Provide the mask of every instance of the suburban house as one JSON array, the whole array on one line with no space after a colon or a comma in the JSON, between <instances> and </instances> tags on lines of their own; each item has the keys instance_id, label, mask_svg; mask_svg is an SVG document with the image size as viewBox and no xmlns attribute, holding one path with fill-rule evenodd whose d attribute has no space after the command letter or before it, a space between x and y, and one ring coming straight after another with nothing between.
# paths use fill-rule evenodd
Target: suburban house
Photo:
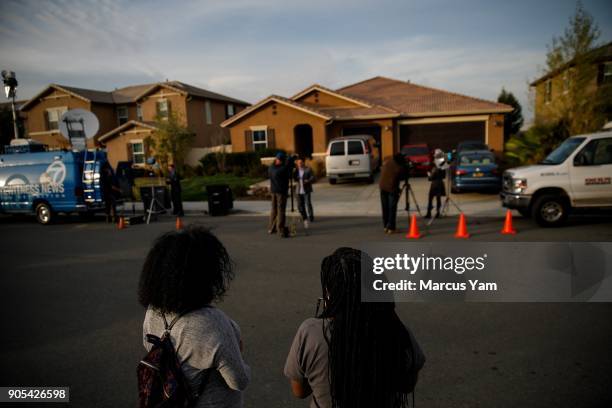
<instances>
[{"instance_id":1,"label":"suburban house","mask_svg":"<svg viewBox=\"0 0 612 408\"><path fill-rule=\"evenodd\" d=\"M173 112L183 124L195 133L195 139L186 159L187 164L195 164L205 153L207 148L229 142L229 132L220 126L221 122L246 108L249 104L243 101L219 94L177 81L161 82L120 88L110 92L78 88L54 84L48 86L35 96L21 106L21 112L25 114L27 137L42 142L52 148L68 148L68 142L58 131L59 120L66 110L79 108L89 110L98 117L100 128L95 138L89 142L89 146L106 147L110 162L114 166L121 161L132 161L135 166L144 165L149 151L144 140L156 130L155 121L157 117L167 117Z\"/></svg>"},{"instance_id":2,"label":"suburban house","mask_svg":"<svg viewBox=\"0 0 612 408\"><path fill-rule=\"evenodd\" d=\"M575 59L533 81L530 85L535 92L535 122L545 123L557 119L559 108L557 102L562 102L570 93L570 89L572 82L572 76L577 63ZM600 89L605 86L612 88L612 42L592 50L579 61L586 65L584 85L594 90ZM612 112L610 112L609 120L612 119Z\"/></svg>"},{"instance_id":3,"label":"suburban house","mask_svg":"<svg viewBox=\"0 0 612 408\"><path fill-rule=\"evenodd\" d=\"M220 126L230 128L233 152L275 148L310 157L325 156L329 139L344 135L369 134L376 138L384 158L396 153L405 144L428 143L431 148L453 149L462 140L478 140L486 143L497 152L503 151L503 128L504 114L513 110L510 106L398 80L378 76L335 90L315 84L289 98L272 95L224 121Z\"/></svg>"}]
</instances>

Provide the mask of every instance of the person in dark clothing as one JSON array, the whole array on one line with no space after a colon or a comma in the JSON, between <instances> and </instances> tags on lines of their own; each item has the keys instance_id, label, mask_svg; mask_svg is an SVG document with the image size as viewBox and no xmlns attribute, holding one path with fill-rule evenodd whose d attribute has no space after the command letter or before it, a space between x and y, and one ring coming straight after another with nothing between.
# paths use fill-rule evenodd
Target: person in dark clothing
<instances>
[{"instance_id":1,"label":"person in dark clothing","mask_svg":"<svg viewBox=\"0 0 612 408\"><path fill-rule=\"evenodd\" d=\"M170 187L170 192L173 210L173 214L179 217L183 217L184 215L182 200L181 195L182 190L180 181L181 179L176 169L174 164L168 164L168 176L166 182Z\"/></svg>"},{"instance_id":2,"label":"person in dark clothing","mask_svg":"<svg viewBox=\"0 0 612 408\"><path fill-rule=\"evenodd\" d=\"M271 203L271 209L268 234L278 233L281 237L287 237L288 235L285 228L286 208L289 185L289 182L294 163L294 157L287 158L283 152L278 152L274 161L268 169L268 173L270 181Z\"/></svg>"},{"instance_id":3,"label":"person in dark clothing","mask_svg":"<svg viewBox=\"0 0 612 408\"><path fill-rule=\"evenodd\" d=\"M103 164L100 173L100 182L102 194L105 205L106 222L112 223L116 222L116 207L117 197L121 191L118 185L118 183L112 168L108 162Z\"/></svg>"},{"instance_id":4,"label":"person in dark clothing","mask_svg":"<svg viewBox=\"0 0 612 408\"><path fill-rule=\"evenodd\" d=\"M426 218L431 218L432 214L431 214L433 207L433 199L436 198L436 218L440 218L441 198L442 196L446 196L446 192L444 180L446 177L446 172L448 168L448 164L444 157L444 152L437 148L434 153L434 165L432 169L428 174L428 177L431 183L428 198L428 204Z\"/></svg>"},{"instance_id":5,"label":"person in dark clothing","mask_svg":"<svg viewBox=\"0 0 612 408\"><path fill-rule=\"evenodd\" d=\"M379 183L381 201L384 232L388 234L394 233L396 229L396 222L397 204L400 193L400 183L407 176L406 171L405 158L399 153L384 161L381 171Z\"/></svg>"},{"instance_id":6,"label":"person in dark clothing","mask_svg":"<svg viewBox=\"0 0 612 408\"><path fill-rule=\"evenodd\" d=\"M300 158L296 162L296 170L294 173L294 179L296 182L296 189L298 200L298 209L305 224L309 222L314 222L314 216L311 197L313 190L312 183L316 180L310 167L306 166L304 160Z\"/></svg>"}]
</instances>

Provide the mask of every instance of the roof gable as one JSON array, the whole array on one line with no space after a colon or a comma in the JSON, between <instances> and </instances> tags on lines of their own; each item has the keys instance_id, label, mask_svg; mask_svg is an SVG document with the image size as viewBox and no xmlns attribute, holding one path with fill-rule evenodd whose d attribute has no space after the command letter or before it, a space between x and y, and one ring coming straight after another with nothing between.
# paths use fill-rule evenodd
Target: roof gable
<instances>
[{"instance_id":1,"label":"roof gable","mask_svg":"<svg viewBox=\"0 0 612 408\"><path fill-rule=\"evenodd\" d=\"M339 89L339 91L350 96L360 97L397 111L406 116L439 116L455 114L498 113L510 112L512 107L499 103L424 86L398 80L378 76Z\"/></svg>"},{"instance_id":2,"label":"roof gable","mask_svg":"<svg viewBox=\"0 0 612 408\"><path fill-rule=\"evenodd\" d=\"M327 101L334 101L330 104L320 106L333 107L364 107L368 108L372 105L365 101L357 99L329 89L317 84L315 84L294 95L291 99L298 102L314 103L308 99L315 94L322 93L327 95Z\"/></svg>"},{"instance_id":3,"label":"roof gable","mask_svg":"<svg viewBox=\"0 0 612 408\"><path fill-rule=\"evenodd\" d=\"M226 127L260 110L270 103L275 102L281 104L290 108L299 110L308 114L327 120L333 119L331 116L312 106L303 104L294 100L275 95L271 95L256 104L245 109L221 123L221 127Z\"/></svg>"},{"instance_id":4,"label":"roof gable","mask_svg":"<svg viewBox=\"0 0 612 408\"><path fill-rule=\"evenodd\" d=\"M98 137L98 142L106 142L116 136L122 132L134 127L138 126L143 128L147 130L156 130L157 128L154 123L150 122L144 122L135 120L131 120Z\"/></svg>"}]
</instances>

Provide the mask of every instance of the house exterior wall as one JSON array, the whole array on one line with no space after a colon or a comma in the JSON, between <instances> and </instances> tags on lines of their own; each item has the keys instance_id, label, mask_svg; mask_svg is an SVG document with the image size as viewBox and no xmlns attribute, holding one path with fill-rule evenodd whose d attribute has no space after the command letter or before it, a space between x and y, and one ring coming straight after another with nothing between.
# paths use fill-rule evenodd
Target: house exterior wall
<instances>
[{"instance_id":1,"label":"house exterior wall","mask_svg":"<svg viewBox=\"0 0 612 408\"><path fill-rule=\"evenodd\" d=\"M116 168L117 163L121 161L129 161L133 158L128 157L129 148L128 150L128 144L133 140L144 140L151 135L151 130L138 127L133 127L127 129L106 142L106 145L108 160L113 168ZM145 152L147 151L145 147Z\"/></svg>"},{"instance_id":2,"label":"house exterior wall","mask_svg":"<svg viewBox=\"0 0 612 408\"><path fill-rule=\"evenodd\" d=\"M567 90L565 84L566 73L570 75L567 69L550 78L539 83L533 87L535 93L534 100L534 118L537 123L549 123L559 118L567 98L572 96ZM598 65L594 65L589 67L584 75L586 79L585 84L589 91L594 91L597 87ZM550 101L546 101L546 87L549 80L551 83L552 89Z\"/></svg>"},{"instance_id":3,"label":"house exterior wall","mask_svg":"<svg viewBox=\"0 0 612 408\"><path fill-rule=\"evenodd\" d=\"M282 149L291 154L295 152L294 135L294 127L301 124L307 124L311 126L313 137L313 153L323 153L326 151L327 143L325 119L317 117L305 112L277 103L271 103L233 124L230 129L233 152L239 152L246 151L246 146L245 131L251 130L251 126L266 126L274 130L275 134L275 145L267 147ZM273 106L276 106L276 115L274 112Z\"/></svg>"},{"instance_id":4,"label":"house exterior wall","mask_svg":"<svg viewBox=\"0 0 612 408\"><path fill-rule=\"evenodd\" d=\"M155 92L144 97L138 101L141 105L143 117L142 121L147 121L152 122L156 120L157 114L157 102L162 99L166 99L170 104L170 112L176 114L181 124L186 125L187 123L187 105L186 96L177 92L161 88Z\"/></svg>"},{"instance_id":5,"label":"house exterior wall","mask_svg":"<svg viewBox=\"0 0 612 408\"><path fill-rule=\"evenodd\" d=\"M487 141L489 148L494 150L498 155L504 151L504 114L490 114L486 126L487 137Z\"/></svg>"},{"instance_id":6,"label":"house exterior wall","mask_svg":"<svg viewBox=\"0 0 612 408\"><path fill-rule=\"evenodd\" d=\"M229 130L221 127L220 123L226 119L226 108L227 104L219 101L209 100L211 108L211 114L212 124L206 124L206 99L200 98L193 98L187 102L187 118L188 128L196 134L193 144L193 148L201 148L214 146L228 143L230 136Z\"/></svg>"}]
</instances>

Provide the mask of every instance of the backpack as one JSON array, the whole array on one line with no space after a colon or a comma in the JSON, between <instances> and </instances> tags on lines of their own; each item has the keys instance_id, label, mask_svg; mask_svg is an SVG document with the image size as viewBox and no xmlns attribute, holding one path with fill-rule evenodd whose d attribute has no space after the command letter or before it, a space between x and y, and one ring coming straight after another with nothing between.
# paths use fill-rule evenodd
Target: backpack
<instances>
[{"instance_id":1,"label":"backpack","mask_svg":"<svg viewBox=\"0 0 612 408\"><path fill-rule=\"evenodd\" d=\"M182 315L177 315L169 325L163 313L164 329L161 338L151 334L146 335L147 341L153 345L151 349L138 364L137 371L139 399L139 408L185 408L192 407L197 401L205 383L205 376L202 377L202 385L197 395L193 393L185 376L170 337L170 330Z\"/></svg>"}]
</instances>

